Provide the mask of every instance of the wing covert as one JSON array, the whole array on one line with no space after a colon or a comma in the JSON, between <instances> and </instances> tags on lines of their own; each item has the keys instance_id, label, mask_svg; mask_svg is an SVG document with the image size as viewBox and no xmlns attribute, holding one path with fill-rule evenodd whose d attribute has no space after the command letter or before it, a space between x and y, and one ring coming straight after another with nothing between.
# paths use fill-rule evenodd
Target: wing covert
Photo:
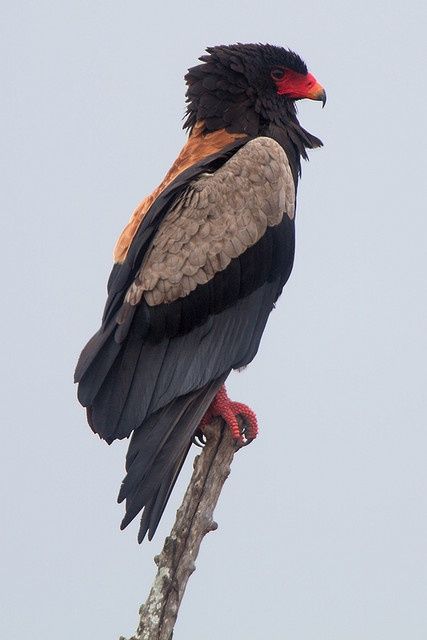
<instances>
[{"instance_id":1,"label":"wing covert","mask_svg":"<svg viewBox=\"0 0 427 640\"><path fill-rule=\"evenodd\" d=\"M295 204L295 187L289 162L282 148L271 138L259 137L247 143L213 174L203 174L192 183L162 222L154 238L143 263L127 292L119 322L126 316L126 307L138 305L143 297L149 306L171 303L190 294L199 285L205 285L218 273L225 270L233 259L238 258L263 237L268 227L279 225L285 213L291 220L294 216Z\"/></svg>"}]
</instances>

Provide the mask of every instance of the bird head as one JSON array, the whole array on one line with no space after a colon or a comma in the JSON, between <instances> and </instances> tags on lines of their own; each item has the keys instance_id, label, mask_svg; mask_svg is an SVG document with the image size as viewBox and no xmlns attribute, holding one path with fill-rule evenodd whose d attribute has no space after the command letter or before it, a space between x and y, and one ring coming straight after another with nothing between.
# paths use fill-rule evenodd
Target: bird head
<instances>
[{"instance_id":1,"label":"bird head","mask_svg":"<svg viewBox=\"0 0 427 640\"><path fill-rule=\"evenodd\" d=\"M267 44L240 44L210 47L200 59L202 63L190 69L186 76L188 105L186 127L193 127L196 121L204 120L209 131L225 127L230 132L242 131L254 135L261 121L268 121L281 125L295 119L296 110L295 101L305 98L321 101L324 107L326 100L325 90L308 70L306 64L296 53L284 48Z\"/></svg>"}]
</instances>

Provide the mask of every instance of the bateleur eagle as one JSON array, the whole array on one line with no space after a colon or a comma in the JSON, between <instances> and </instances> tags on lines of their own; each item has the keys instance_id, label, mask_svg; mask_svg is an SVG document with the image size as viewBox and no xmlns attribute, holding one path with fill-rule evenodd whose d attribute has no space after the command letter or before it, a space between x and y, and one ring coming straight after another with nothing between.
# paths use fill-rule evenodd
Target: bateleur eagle
<instances>
[{"instance_id":1,"label":"bateleur eagle","mask_svg":"<svg viewBox=\"0 0 427 640\"><path fill-rule=\"evenodd\" d=\"M101 327L84 348L75 371L79 401L86 407L90 428L109 443L132 435L126 461L127 472L118 498L127 502L122 529L143 509L138 539L152 538L193 439L205 415L212 415L224 402L248 419L250 437L256 434L250 411L228 402L222 385L231 371L246 366L254 358L269 315L290 274L294 255L294 219L296 194L301 158L307 158L307 149L321 146L321 141L303 129L297 119L295 102L303 97L325 102L326 94L298 55L279 46L254 44L209 47L198 64L187 72L187 112L184 126L189 132L188 140L160 186L138 206L115 246L115 263L108 282L108 296Z\"/></svg>"}]
</instances>

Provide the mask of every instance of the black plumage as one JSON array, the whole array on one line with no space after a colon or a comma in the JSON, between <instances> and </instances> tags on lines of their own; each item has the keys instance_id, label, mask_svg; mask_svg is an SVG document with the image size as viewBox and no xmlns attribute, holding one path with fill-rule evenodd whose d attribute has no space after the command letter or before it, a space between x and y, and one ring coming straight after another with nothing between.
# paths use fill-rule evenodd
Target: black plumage
<instances>
[{"instance_id":1,"label":"black plumage","mask_svg":"<svg viewBox=\"0 0 427 640\"><path fill-rule=\"evenodd\" d=\"M185 125L190 131L202 122L205 136L221 128L229 134L245 134L207 157L201 157L174 179L157 197L139 226L123 262L114 265L108 284L108 296L101 327L82 352L76 370L79 400L86 407L91 428L109 443L116 439L132 436L126 463L127 475L120 490L119 501L127 501L123 528L143 509L139 541L149 532L149 539L153 535L201 419L231 370L247 365L255 356L267 319L291 272L294 253L294 223L289 188L295 195L300 168L300 157L306 157L306 149L321 145L320 141L299 126L293 100L277 94L269 72L279 64L304 76L308 69L295 53L270 45L235 45L209 48L200 65L189 70L186 77L188 109ZM266 216L249 218L254 237L245 243L231 235L232 257L218 249L218 257L211 266L201 249L200 283L193 287L191 269L178 275L183 290L170 301L153 304L141 284L155 244L176 207L183 207L183 216L187 210L185 203L205 175L219 176L221 171L227 172L232 158L242 159L242 175L246 175L250 188L241 193L243 202L249 213L265 182L271 179L273 196L277 178L277 203L284 198L283 184L287 183L285 204L266 206ZM218 208L224 206L224 225L230 225L231 190L218 195ZM173 290L175 278L170 281L162 273L160 263L157 295ZM267 153L274 159L263 166L251 161L251 153ZM271 168L278 163L286 165L273 179ZM218 246L226 246L220 237Z\"/></svg>"}]
</instances>

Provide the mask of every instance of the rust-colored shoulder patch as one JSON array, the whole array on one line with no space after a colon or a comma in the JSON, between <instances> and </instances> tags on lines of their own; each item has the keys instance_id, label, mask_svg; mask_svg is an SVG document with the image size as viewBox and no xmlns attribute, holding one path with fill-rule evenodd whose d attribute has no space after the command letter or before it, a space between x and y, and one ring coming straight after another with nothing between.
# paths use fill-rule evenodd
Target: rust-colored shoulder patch
<instances>
[{"instance_id":1,"label":"rust-colored shoulder patch","mask_svg":"<svg viewBox=\"0 0 427 640\"><path fill-rule=\"evenodd\" d=\"M166 187L181 173L202 159L217 152L239 138L246 137L246 134L238 133L230 134L224 129L204 134L204 125L202 121L195 125L189 138L179 155L159 186L136 207L129 222L122 232L115 246L114 253L114 261L121 264L125 259L129 248L142 220L155 200Z\"/></svg>"}]
</instances>

